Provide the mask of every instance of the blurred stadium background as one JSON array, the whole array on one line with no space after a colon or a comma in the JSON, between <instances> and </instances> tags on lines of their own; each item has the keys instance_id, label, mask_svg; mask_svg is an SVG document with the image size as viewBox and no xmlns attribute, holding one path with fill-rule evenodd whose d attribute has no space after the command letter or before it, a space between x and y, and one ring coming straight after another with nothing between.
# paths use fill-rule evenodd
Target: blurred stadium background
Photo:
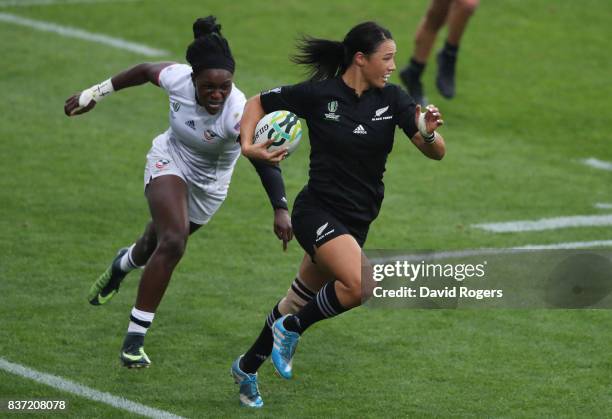
<instances>
[{"instance_id":1,"label":"blurred stadium background","mask_svg":"<svg viewBox=\"0 0 612 419\"><path fill-rule=\"evenodd\" d=\"M272 212L253 168L241 158L226 202L208 226L191 238L186 256L178 268L146 341L153 368L141 372L120 369L118 353L136 291L138 273L130 275L109 306L91 308L85 298L90 283L103 271L117 249L138 237L149 217L142 191L143 159L155 135L167 127L167 100L163 90L148 86L120 92L83 117L68 119L62 113L66 97L140 61L183 60L195 17L216 14L237 59L236 84L247 94L301 80L300 70L287 61L298 33L338 39L356 22L373 19L390 28L398 44L397 66L404 66L412 50L412 37L428 1L205 1L0 1L0 43L3 61L0 73L0 153L5 161L0 167L0 358L185 417L452 417L606 417L612 412L611 312L591 310L355 310L313 329L301 344L296 360L296 379L289 383L274 377L270 364L261 368L260 386L266 405L258 414L241 410L228 372L231 361L249 346L269 310L290 284L302 254L296 241L285 254L272 232ZM445 250L489 248L612 240L611 218L612 150L610 132L612 97L610 42L612 35L612 3L602 0L510 0L482 3L463 38L458 70L458 94L451 102L441 98L434 89L434 61L425 73L426 94L444 113L448 153L441 163L426 160L399 132L386 170L386 200L367 242L367 249ZM76 417L128 417L135 414L42 385L0 369L0 399L67 399L71 407L61 415ZM597 215L603 223L545 230L494 233L473 227L476 223ZM36 28L34 21L115 37L167 51L157 58ZM307 179L308 141L282 166L291 201Z\"/></svg>"}]
</instances>

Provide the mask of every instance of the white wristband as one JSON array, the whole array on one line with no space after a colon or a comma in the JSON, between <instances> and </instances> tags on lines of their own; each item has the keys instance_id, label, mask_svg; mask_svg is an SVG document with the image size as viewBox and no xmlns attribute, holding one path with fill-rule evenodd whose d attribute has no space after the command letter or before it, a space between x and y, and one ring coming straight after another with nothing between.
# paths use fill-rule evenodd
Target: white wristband
<instances>
[{"instance_id":1,"label":"white wristband","mask_svg":"<svg viewBox=\"0 0 612 419\"><path fill-rule=\"evenodd\" d=\"M426 127L426 122L425 117L426 111L424 112L421 110L418 121L418 129L421 135L426 143L431 143L435 141L435 131L431 133L428 133Z\"/></svg>"},{"instance_id":2,"label":"white wristband","mask_svg":"<svg viewBox=\"0 0 612 419\"><path fill-rule=\"evenodd\" d=\"M107 96L115 91L112 83L111 79L107 79L99 84L93 86L83 91L79 97L79 106L83 107L86 106L93 100L98 103Z\"/></svg>"}]
</instances>

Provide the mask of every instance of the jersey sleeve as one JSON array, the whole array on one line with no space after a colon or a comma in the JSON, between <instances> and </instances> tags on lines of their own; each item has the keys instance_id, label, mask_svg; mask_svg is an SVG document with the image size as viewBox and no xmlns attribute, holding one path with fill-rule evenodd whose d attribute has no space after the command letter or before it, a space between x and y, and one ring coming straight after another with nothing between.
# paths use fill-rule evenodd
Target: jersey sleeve
<instances>
[{"instance_id":1,"label":"jersey sleeve","mask_svg":"<svg viewBox=\"0 0 612 419\"><path fill-rule=\"evenodd\" d=\"M401 88L397 87L396 103L395 108L395 117L396 123L411 140L418 130L415 122L416 104L412 98Z\"/></svg>"},{"instance_id":2,"label":"jersey sleeve","mask_svg":"<svg viewBox=\"0 0 612 419\"><path fill-rule=\"evenodd\" d=\"M254 159L249 159L249 160L256 170L260 178L262 184L267 194L273 209L288 209L284 182L282 177L282 173L279 165L270 165Z\"/></svg>"},{"instance_id":3,"label":"jersey sleeve","mask_svg":"<svg viewBox=\"0 0 612 419\"><path fill-rule=\"evenodd\" d=\"M187 71L191 74L191 70L188 66L181 64L173 64L166 67L161 70L158 76L158 85L164 89L169 95L176 90L181 82L181 76Z\"/></svg>"},{"instance_id":4,"label":"jersey sleeve","mask_svg":"<svg viewBox=\"0 0 612 419\"><path fill-rule=\"evenodd\" d=\"M298 84L279 87L263 92L260 95L262 106L266 114L278 110L287 110L294 113L299 117L305 118L313 100L313 92L312 83L307 81Z\"/></svg>"}]
</instances>

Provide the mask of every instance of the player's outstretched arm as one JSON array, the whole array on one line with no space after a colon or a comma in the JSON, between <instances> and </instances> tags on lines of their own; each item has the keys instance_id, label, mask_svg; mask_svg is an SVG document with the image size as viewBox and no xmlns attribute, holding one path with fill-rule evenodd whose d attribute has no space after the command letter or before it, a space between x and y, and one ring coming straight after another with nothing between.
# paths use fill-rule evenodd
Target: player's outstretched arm
<instances>
[{"instance_id":1,"label":"player's outstretched arm","mask_svg":"<svg viewBox=\"0 0 612 419\"><path fill-rule=\"evenodd\" d=\"M444 138L436 130L439 126L443 125L442 115L437 107L433 105L428 105L424 113L419 105L417 105L415 115L415 120L418 130L411 140L416 147L426 156L432 159L441 160L444 156L446 151Z\"/></svg>"},{"instance_id":2,"label":"player's outstretched arm","mask_svg":"<svg viewBox=\"0 0 612 419\"><path fill-rule=\"evenodd\" d=\"M116 91L129 87L140 85L149 82L158 85L158 77L161 70L166 67L175 63L172 62L159 62L157 63L141 63L123 71L111 78L73 95L66 100L64 106L64 111L67 116L72 116L81 114L89 111L94 108L96 104L109 95Z\"/></svg>"},{"instance_id":3,"label":"player's outstretched arm","mask_svg":"<svg viewBox=\"0 0 612 419\"><path fill-rule=\"evenodd\" d=\"M240 124L241 149L244 156L250 159L254 159L263 161L269 164L276 164L282 160L287 154L287 147L271 152L266 149L275 141L272 139L264 143L254 144L253 140L256 126L259 121L265 114L260 98L260 94L248 99L245 106Z\"/></svg>"}]
</instances>

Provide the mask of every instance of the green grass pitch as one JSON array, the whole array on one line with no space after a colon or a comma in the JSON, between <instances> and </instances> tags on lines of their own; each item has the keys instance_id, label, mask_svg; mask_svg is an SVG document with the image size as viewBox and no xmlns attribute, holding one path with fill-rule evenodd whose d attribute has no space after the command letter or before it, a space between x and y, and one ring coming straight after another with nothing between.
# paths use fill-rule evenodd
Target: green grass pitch
<instances>
[{"instance_id":1,"label":"green grass pitch","mask_svg":"<svg viewBox=\"0 0 612 419\"><path fill-rule=\"evenodd\" d=\"M239 161L226 202L211 223L191 238L185 258L177 268L145 344L154 365L147 371L130 371L119 368L118 353L135 297L139 273L129 275L118 296L106 307L91 307L84 296L120 246L133 242L149 218L141 186L144 157L154 137L168 126L165 92L150 85L117 93L84 117L68 119L63 114L63 101L71 94L148 58L106 46L1 22L0 116L0 327L0 357L150 406L188 417L605 417L612 412L611 312L587 310L355 310L313 328L302 341L295 360L295 379L289 383L275 377L268 363L260 371L260 386L266 407L256 414L238 406L237 389L227 374L232 360L246 349L260 329L270 308L287 289L302 255L296 241L285 254L272 232L272 213L256 173L244 158ZM612 102L610 41L612 37L612 3L602 0L483 1L464 37L459 60L457 98L447 102L435 92L433 59L424 79L427 96L443 111L448 151L443 162L428 161L398 132L385 177L386 199L380 216L371 228L367 249L463 249L612 239L611 227L570 228L537 232L494 234L469 227L475 223L606 213L592 206L597 202L612 202L612 173L583 166L579 159L592 157L612 162L610 127ZM412 35L428 1L206 1L169 2L155 0L0 8L5 13L107 34L172 52L159 60L183 60L195 17L217 14L237 60L236 84L247 94L301 80L300 70L287 61L298 33L338 39L355 23L373 18L391 29L398 44L397 66L406 64L412 49ZM0 399L64 399L70 402L69 417L130 417L128 413L0 371ZM308 141L282 165L290 201L307 180Z\"/></svg>"}]
</instances>

